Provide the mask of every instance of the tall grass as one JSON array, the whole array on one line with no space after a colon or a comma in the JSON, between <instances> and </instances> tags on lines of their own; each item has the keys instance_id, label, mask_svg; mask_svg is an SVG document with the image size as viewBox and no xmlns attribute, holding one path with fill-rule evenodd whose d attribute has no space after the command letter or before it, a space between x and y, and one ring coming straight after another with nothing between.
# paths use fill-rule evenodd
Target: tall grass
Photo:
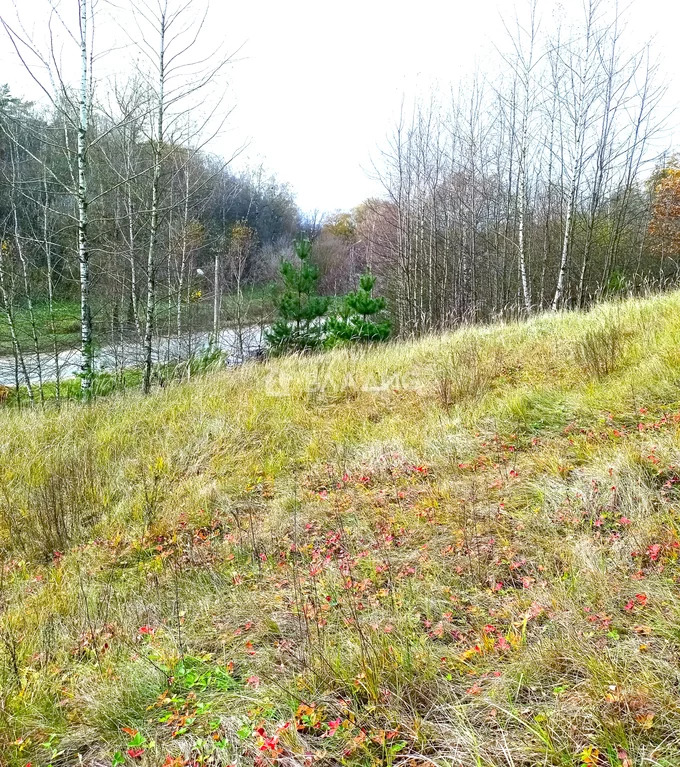
<instances>
[{"instance_id":1,"label":"tall grass","mask_svg":"<svg viewBox=\"0 0 680 767\"><path fill-rule=\"evenodd\" d=\"M541 765L673 765L680 762L678 671L678 506L680 483L680 294L599 306L590 312L535 317L530 322L488 326L410 342L253 364L167 387L147 399L134 394L40 412L6 410L0 417L0 761L9 765L312 764L515 767Z\"/></svg>"}]
</instances>

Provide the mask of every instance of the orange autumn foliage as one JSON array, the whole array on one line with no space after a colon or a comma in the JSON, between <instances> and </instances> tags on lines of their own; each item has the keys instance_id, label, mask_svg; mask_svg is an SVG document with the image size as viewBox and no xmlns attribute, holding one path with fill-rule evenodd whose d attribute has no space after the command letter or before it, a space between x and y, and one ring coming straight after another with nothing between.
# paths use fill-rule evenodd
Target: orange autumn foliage
<instances>
[{"instance_id":1,"label":"orange autumn foliage","mask_svg":"<svg viewBox=\"0 0 680 767\"><path fill-rule=\"evenodd\" d=\"M649 227L649 232L652 238L654 249L662 255L669 256L680 254L680 168L673 167L665 170L662 178L655 186L651 221Z\"/></svg>"}]
</instances>

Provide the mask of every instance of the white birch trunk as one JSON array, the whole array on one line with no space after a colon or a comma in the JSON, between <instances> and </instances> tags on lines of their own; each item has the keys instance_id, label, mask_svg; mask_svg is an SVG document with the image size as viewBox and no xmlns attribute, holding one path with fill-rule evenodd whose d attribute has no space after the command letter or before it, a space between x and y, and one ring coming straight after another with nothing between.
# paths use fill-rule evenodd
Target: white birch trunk
<instances>
[{"instance_id":1,"label":"white birch trunk","mask_svg":"<svg viewBox=\"0 0 680 767\"><path fill-rule=\"evenodd\" d=\"M87 144L90 105L89 100L89 67L87 37L88 5L87 0L80 0L81 79L79 97L79 117L77 143L77 166L78 180L77 195L78 221L78 246L81 310L80 322L81 326L81 388L88 397L91 391L93 371L93 347L90 296L89 248L88 233Z\"/></svg>"},{"instance_id":2,"label":"white birch trunk","mask_svg":"<svg viewBox=\"0 0 680 767\"><path fill-rule=\"evenodd\" d=\"M166 52L165 45L166 19L164 11L161 15L159 29L160 33L158 97L156 118L157 122L154 146L154 163L152 185L151 218L149 244L147 262L147 300L144 339L144 366L143 389L144 393L148 393L151 387L152 357L152 345L155 313L156 293L155 273L156 267L156 250L159 226L159 205L161 168L164 134L164 124L165 56Z\"/></svg>"}]
</instances>

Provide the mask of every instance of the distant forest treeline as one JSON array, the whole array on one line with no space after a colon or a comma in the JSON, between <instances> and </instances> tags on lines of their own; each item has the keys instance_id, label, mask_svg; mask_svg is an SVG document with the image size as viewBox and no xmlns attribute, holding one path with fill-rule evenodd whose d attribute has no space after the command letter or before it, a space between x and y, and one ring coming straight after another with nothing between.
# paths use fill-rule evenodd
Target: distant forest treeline
<instances>
[{"instance_id":1,"label":"distant forest treeline","mask_svg":"<svg viewBox=\"0 0 680 767\"><path fill-rule=\"evenodd\" d=\"M160 256L155 266L159 289L158 304L176 303L202 289L207 295L216 257L224 260L218 266L224 273L223 290L232 288L232 270L239 269L245 282L275 279L279 247L285 250L303 224L290 188L262 169L236 172L222 159L167 138L161 165L163 194L159 204L162 223L156 236ZM79 290L76 215L73 196L69 191L73 169L69 160L69 145L75 141L58 117L12 96L8 87L0 88L0 233L5 244L3 270L18 301L25 300L21 259L25 257L33 300L46 301L51 286L56 298L77 298ZM153 152L140 120L128 119L123 127L92 119L89 129L93 146L88 151L87 183L91 198L87 212L93 310L102 319L114 312L140 323L143 313L151 207ZM237 239L242 249L245 237L248 255L241 266L232 262Z\"/></svg>"}]
</instances>

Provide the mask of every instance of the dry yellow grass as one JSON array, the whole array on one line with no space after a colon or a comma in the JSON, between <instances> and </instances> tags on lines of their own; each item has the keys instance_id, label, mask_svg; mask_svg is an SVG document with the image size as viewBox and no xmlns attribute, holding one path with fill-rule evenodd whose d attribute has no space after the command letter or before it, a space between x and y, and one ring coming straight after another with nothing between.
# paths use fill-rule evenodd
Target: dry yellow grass
<instances>
[{"instance_id":1,"label":"dry yellow grass","mask_svg":"<svg viewBox=\"0 0 680 767\"><path fill-rule=\"evenodd\" d=\"M0 417L0 764L15 765L368 765L523 767L538 765L677 765L680 761L678 498L680 467L680 293L602 306L586 314L542 316L527 323L486 327L369 350L352 349L243 367L164 390L148 398L131 395L41 412L4 412Z\"/></svg>"}]
</instances>

